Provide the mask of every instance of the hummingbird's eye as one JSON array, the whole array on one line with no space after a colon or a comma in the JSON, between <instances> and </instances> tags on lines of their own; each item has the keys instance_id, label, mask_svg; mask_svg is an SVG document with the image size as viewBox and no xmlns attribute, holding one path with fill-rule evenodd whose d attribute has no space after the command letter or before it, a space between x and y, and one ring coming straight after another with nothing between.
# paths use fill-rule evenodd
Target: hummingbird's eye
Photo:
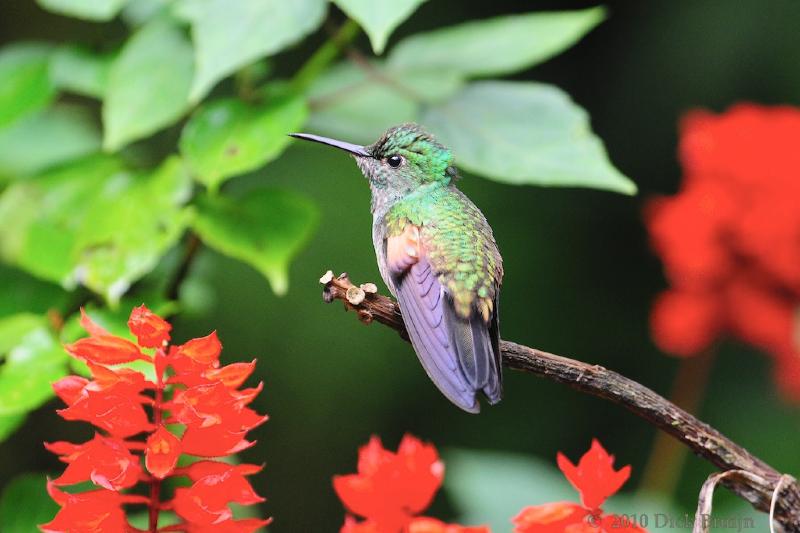
<instances>
[{"instance_id":1,"label":"hummingbird's eye","mask_svg":"<svg viewBox=\"0 0 800 533\"><path fill-rule=\"evenodd\" d=\"M402 164L404 160L402 156L398 155L393 155L387 158L387 162L391 168L398 168Z\"/></svg>"}]
</instances>

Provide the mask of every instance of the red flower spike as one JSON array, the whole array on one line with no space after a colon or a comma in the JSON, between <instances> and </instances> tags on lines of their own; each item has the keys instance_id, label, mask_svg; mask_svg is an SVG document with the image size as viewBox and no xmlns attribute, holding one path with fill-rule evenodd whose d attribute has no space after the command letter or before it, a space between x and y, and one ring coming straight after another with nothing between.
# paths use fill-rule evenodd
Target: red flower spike
<instances>
[{"instance_id":1,"label":"red flower spike","mask_svg":"<svg viewBox=\"0 0 800 533\"><path fill-rule=\"evenodd\" d=\"M130 527L121 506L122 500L120 494L114 491L101 489L75 494L68 494L55 488L52 482L48 482L48 493L62 507L51 522L38 526L43 533L85 533L108 532L123 532L128 531Z\"/></svg>"},{"instance_id":2,"label":"red flower spike","mask_svg":"<svg viewBox=\"0 0 800 533\"><path fill-rule=\"evenodd\" d=\"M580 494L583 505L590 510L599 508L607 498L617 492L630 476L630 466L626 466L618 471L613 470L614 457L608 454L597 439L593 439L590 450L582 456L577 466L573 465L561 452L557 456L557 463L559 468L572 485Z\"/></svg>"},{"instance_id":3,"label":"red flower spike","mask_svg":"<svg viewBox=\"0 0 800 533\"><path fill-rule=\"evenodd\" d=\"M720 115L698 110L687 114L681 122L679 155L685 173L679 194L650 202L645 210L645 217L653 248L660 257L672 289L654 303L651 319L654 340L663 351L681 356L696 355L723 335L730 335L759 348L771 356L779 369L786 352L800 360L800 347L794 334L794 311L800 307L800 215L798 211L800 154L795 148L800 134L800 109L787 106L769 107L740 103ZM800 382L786 379L777 371L778 386L788 399L800 401Z\"/></svg>"},{"instance_id":4,"label":"red flower spike","mask_svg":"<svg viewBox=\"0 0 800 533\"><path fill-rule=\"evenodd\" d=\"M69 464L61 476L51 482L55 485L69 485L91 480L95 484L109 490L119 491L121 489L131 487L137 483L141 471L138 458L132 454L120 440L106 437L96 434L92 440L80 445L71 445L67 443L56 443L50 446L46 445L47 449L61 455L61 460Z\"/></svg>"},{"instance_id":5,"label":"red flower spike","mask_svg":"<svg viewBox=\"0 0 800 533\"><path fill-rule=\"evenodd\" d=\"M159 479L163 479L172 473L181 453L181 445L180 440L171 433L161 424L148 438L146 442L145 453L145 465L148 471L155 477Z\"/></svg>"},{"instance_id":6,"label":"red flower spike","mask_svg":"<svg viewBox=\"0 0 800 533\"><path fill-rule=\"evenodd\" d=\"M160 317L153 313L143 304L133 309L130 316L128 323L129 330L137 339L140 346L148 348L158 348L164 346L170 339L170 332L172 328L170 324Z\"/></svg>"},{"instance_id":7,"label":"red flower spike","mask_svg":"<svg viewBox=\"0 0 800 533\"><path fill-rule=\"evenodd\" d=\"M139 345L111 335L82 312L81 324L91 335L66 347L70 355L86 362L92 374L93 380L72 376L54 382L53 389L68 407L57 412L65 419L86 421L107 432L83 444L58 442L44 445L68 465L63 474L48 485L49 494L62 507L56 517L43 527L43 531L73 533L124 532L133 531L125 519L122 504L142 504L148 506L149 530L156 530L160 509L172 508L185 521L158 531L185 531L189 533L252 533L271 521L257 519L233 520L229 504L251 505L263 501L244 477L260 471L261 467L249 464L235 465L214 461L199 461L186 468L175 468L181 453L218 458L255 445L246 438L247 432L268 419L248 407L264 385L242 390L238 389L252 372L255 363L235 363L219 369L220 344L215 333L200 339L194 339L178 347L167 345L171 325L141 305L132 311L128 325ZM171 502L160 501L156 484L168 476L187 475L193 483L190 487L177 489ZM142 372L110 365L141 359L154 366L155 382L148 381ZM55 486L79 483L90 480L105 489L74 494L62 492ZM168 423L183 423L183 436L178 438L165 428ZM123 495L119 491L134 487L140 480L151 485L150 491L135 490ZM152 358L145 356L140 348L156 349ZM165 375L170 365L176 374L165 383ZM169 390L173 382L189 388ZM142 474L141 458L151 476ZM144 433L144 437L129 438Z\"/></svg>"},{"instance_id":8,"label":"red flower spike","mask_svg":"<svg viewBox=\"0 0 800 533\"><path fill-rule=\"evenodd\" d=\"M208 366L218 366L218 361L222 346L217 336L216 331L204 337L193 339L178 347L174 357L179 358L187 358L193 362Z\"/></svg>"}]
</instances>

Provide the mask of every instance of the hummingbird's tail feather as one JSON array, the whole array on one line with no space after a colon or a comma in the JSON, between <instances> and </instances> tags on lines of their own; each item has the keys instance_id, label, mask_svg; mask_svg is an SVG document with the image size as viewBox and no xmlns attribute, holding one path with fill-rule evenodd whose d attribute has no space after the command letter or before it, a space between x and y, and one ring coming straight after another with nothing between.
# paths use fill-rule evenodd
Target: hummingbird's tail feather
<instances>
[{"instance_id":1,"label":"hummingbird's tail feather","mask_svg":"<svg viewBox=\"0 0 800 533\"><path fill-rule=\"evenodd\" d=\"M480 315L474 314L468 321L456 315L452 304L445 305L446 312L445 316L461 369L474 391L482 390L490 404L497 404L501 399L502 395L501 374L498 355L500 351L496 349L493 333L495 322L487 326Z\"/></svg>"},{"instance_id":2,"label":"hummingbird's tail feather","mask_svg":"<svg viewBox=\"0 0 800 533\"><path fill-rule=\"evenodd\" d=\"M456 316L452 302L445 292L426 259L422 258L395 282L396 292L410 339L422 365L433 382L449 400L467 412L476 413L481 409L475 393L482 390L492 404L500 400L501 391L500 378L493 340L489 327L478 315L471 320L465 320Z\"/></svg>"}]
</instances>

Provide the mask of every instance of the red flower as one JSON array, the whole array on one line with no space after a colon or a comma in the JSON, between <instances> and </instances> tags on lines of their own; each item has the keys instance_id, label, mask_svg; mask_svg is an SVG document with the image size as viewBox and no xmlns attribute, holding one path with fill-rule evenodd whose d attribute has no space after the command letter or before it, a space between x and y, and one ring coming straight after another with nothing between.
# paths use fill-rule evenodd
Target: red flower
<instances>
[{"instance_id":1,"label":"red flower","mask_svg":"<svg viewBox=\"0 0 800 533\"><path fill-rule=\"evenodd\" d=\"M64 441L44 445L48 450L62 456L61 460L69 464L64 473L53 481L53 485L69 485L91 480L95 484L107 489L116 491L133 486L137 483L141 470L138 458L129 452L123 441L113 438L107 438L95 433L94 439L78 446Z\"/></svg>"},{"instance_id":2,"label":"red flower","mask_svg":"<svg viewBox=\"0 0 800 533\"><path fill-rule=\"evenodd\" d=\"M139 307L134 308L129 318L128 325L131 333L137 338L139 345L148 348L156 348L161 347L167 343L170 339L170 332L172 328L170 324L160 317L151 312L144 304Z\"/></svg>"},{"instance_id":3,"label":"red flower","mask_svg":"<svg viewBox=\"0 0 800 533\"><path fill-rule=\"evenodd\" d=\"M557 463L562 472L581 496L582 506L569 502L557 502L524 508L512 521L515 527L513 533L611 533L620 529L633 533L645 531L621 516L603 514L601 507L606 499L616 493L630 476L630 466L626 466L617 471L613 467L614 457L608 454L598 441L594 438L590 449L581 458L576 467L561 452L557 456Z\"/></svg>"},{"instance_id":4,"label":"red flower","mask_svg":"<svg viewBox=\"0 0 800 533\"><path fill-rule=\"evenodd\" d=\"M181 441L171 433L161 424L156 431L149 436L146 442L145 453L145 465L148 471L154 476L159 479L163 479L172 473L181 453Z\"/></svg>"},{"instance_id":5,"label":"red flower","mask_svg":"<svg viewBox=\"0 0 800 533\"><path fill-rule=\"evenodd\" d=\"M630 466L626 466L618 471L613 470L614 457L608 454L597 440L593 439L590 450L582 456L577 466L573 465L560 451L557 455L557 464L565 476L579 493L584 507L591 509L598 509L608 497L617 492L630 476Z\"/></svg>"},{"instance_id":6,"label":"red flower","mask_svg":"<svg viewBox=\"0 0 800 533\"><path fill-rule=\"evenodd\" d=\"M257 472L260 468L253 465L241 465L235 466L224 463L205 461L190 466L189 475L195 482L190 488L176 488L173 504L176 513L190 524L211 525L222 523L232 518L232 513L227 504L234 503L249 505L265 501L254 490L244 476Z\"/></svg>"},{"instance_id":7,"label":"red flower","mask_svg":"<svg viewBox=\"0 0 800 533\"><path fill-rule=\"evenodd\" d=\"M61 507L54 519L48 523L40 526L41 531L45 533L86 533L109 532L124 532L130 529L121 506L122 498L120 494L114 491L104 489L89 491L77 494L68 494L57 489L52 482L48 482L47 490L50 495Z\"/></svg>"},{"instance_id":8,"label":"red flower","mask_svg":"<svg viewBox=\"0 0 800 533\"><path fill-rule=\"evenodd\" d=\"M260 467L201 460L187 468L175 468L181 453L203 456L225 456L255 444L245 439L247 432L268 419L248 407L264 386L239 390L253 370L255 363L235 363L219 369L220 343L215 333L176 347L167 346L171 325L141 305L132 311L128 324L139 344L111 335L82 312L81 324L91 336L66 347L71 355L87 362L93 380L70 375L53 384L54 390L67 406L57 412L65 419L86 421L106 432L83 444L57 442L45 446L68 464L64 473L50 484L50 494L62 507L54 520L42 527L45 531L77 533L118 532L130 531L121 504L145 504L151 509L149 529L155 528L160 508L173 508L183 521L163 530L196 533L250 533L270 522L257 519L233 520L229 504L251 505L262 501L244 476L260 471ZM159 491L152 487L148 496L139 496L140 490L124 496L118 491L133 487L140 481L154 484L167 477L186 475L194 482L190 487L177 489L171 502L158 501ZM70 485L88 480L107 489L70 495L57 490L54 485ZM141 359L152 365L155 382L148 381L143 373L128 368L107 366L131 361ZM184 424L182 437L178 438L164 426L171 423ZM142 456L151 476L144 475L140 467ZM142 354L143 349L155 349L151 358ZM175 374L169 378L165 375L171 367Z\"/></svg>"},{"instance_id":9,"label":"red flower","mask_svg":"<svg viewBox=\"0 0 800 533\"><path fill-rule=\"evenodd\" d=\"M794 313L800 306L800 211L796 206L800 193L800 156L796 147L800 132L800 109L786 106L769 108L745 103L719 115L703 112L692 112L681 123L680 155L684 170L683 186L676 196L653 200L644 212L653 247L661 258L673 290L660 297L652 309L653 338L664 351L682 356L698 354L722 334L729 333L762 349L773 356L780 367L784 352L795 352L800 358L800 343L793 333L798 326ZM792 396L800 398L800 388L794 393L787 390L787 381L782 379L782 388Z\"/></svg>"},{"instance_id":10,"label":"red flower","mask_svg":"<svg viewBox=\"0 0 800 533\"><path fill-rule=\"evenodd\" d=\"M372 519L388 528L399 529L413 516L427 508L443 480L444 468L434 447L423 443L407 434L402 440L397 453L384 450L379 437L372 437L368 444L359 450L358 474L336 476L333 480L335 491L346 507L355 514Z\"/></svg>"},{"instance_id":11,"label":"red flower","mask_svg":"<svg viewBox=\"0 0 800 533\"><path fill-rule=\"evenodd\" d=\"M333 482L336 493L350 511L366 519L360 523L353 517L347 517L341 531L345 533L469 533L489 533L485 528L466 528L456 525L449 525L432 518L416 516L425 510L430 504L443 479L444 467L433 445L423 443L411 435L405 435L402 440L396 453L384 449L379 438L375 436L359 450L358 473L334 477Z\"/></svg>"}]
</instances>

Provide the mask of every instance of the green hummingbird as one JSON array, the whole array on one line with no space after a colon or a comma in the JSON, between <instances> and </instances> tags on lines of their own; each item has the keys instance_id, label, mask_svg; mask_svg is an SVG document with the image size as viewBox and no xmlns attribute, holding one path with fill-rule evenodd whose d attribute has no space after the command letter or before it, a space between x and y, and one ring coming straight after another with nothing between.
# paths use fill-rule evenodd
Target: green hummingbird
<instances>
[{"instance_id":1,"label":"green hummingbird","mask_svg":"<svg viewBox=\"0 0 800 533\"><path fill-rule=\"evenodd\" d=\"M399 304L409 337L421 363L431 380L449 400L467 412L476 413L481 409L476 395L481 390L491 405L500 402L502 395L501 356L499 346L498 297L503 274L502 260L491 229L481 211L455 185L459 178L450 150L417 124L403 124L389 129L373 144L361 146L311 134L297 133L291 136L339 148L351 154L370 185L373 242L381 276Z\"/></svg>"}]
</instances>

